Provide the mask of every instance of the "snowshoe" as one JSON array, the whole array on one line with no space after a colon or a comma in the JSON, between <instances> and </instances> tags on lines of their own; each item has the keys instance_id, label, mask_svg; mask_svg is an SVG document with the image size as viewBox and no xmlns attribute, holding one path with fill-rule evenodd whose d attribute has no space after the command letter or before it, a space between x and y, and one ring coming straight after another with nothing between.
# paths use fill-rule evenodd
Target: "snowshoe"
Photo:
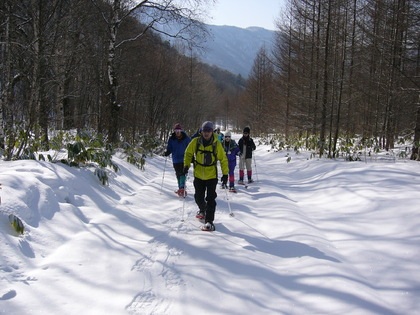
<instances>
[{"instance_id":1,"label":"snowshoe","mask_svg":"<svg viewBox=\"0 0 420 315\"><path fill-rule=\"evenodd\" d=\"M179 197L184 197L184 199L187 195L187 191L183 188L181 188L177 190L176 193L177 193Z\"/></svg>"},{"instance_id":2,"label":"snowshoe","mask_svg":"<svg viewBox=\"0 0 420 315\"><path fill-rule=\"evenodd\" d=\"M244 185L244 182L241 178L238 182L238 184L243 185Z\"/></svg>"},{"instance_id":3,"label":"snowshoe","mask_svg":"<svg viewBox=\"0 0 420 315\"><path fill-rule=\"evenodd\" d=\"M205 213L200 211L198 211L196 215L196 218L199 220L204 220L205 218Z\"/></svg>"},{"instance_id":4,"label":"snowshoe","mask_svg":"<svg viewBox=\"0 0 420 315\"><path fill-rule=\"evenodd\" d=\"M233 193L237 193L237 189L236 191L235 187L230 187L229 190L229 192Z\"/></svg>"},{"instance_id":5,"label":"snowshoe","mask_svg":"<svg viewBox=\"0 0 420 315\"><path fill-rule=\"evenodd\" d=\"M215 231L215 227L213 223L209 222L208 222L204 224L201 228L202 231Z\"/></svg>"}]
</instances>

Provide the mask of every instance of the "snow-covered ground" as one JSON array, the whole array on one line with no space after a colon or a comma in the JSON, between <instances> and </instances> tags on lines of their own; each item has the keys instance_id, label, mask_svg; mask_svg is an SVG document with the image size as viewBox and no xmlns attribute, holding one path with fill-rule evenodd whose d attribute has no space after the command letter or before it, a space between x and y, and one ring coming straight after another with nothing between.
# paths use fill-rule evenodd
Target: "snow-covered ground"
<instances>
[{"instance_id":1,"label":"snow-covered ground","mask_svg":"<svg viewBox=\"0 0 420 315\"><path fill-rule=\"evenodd\" d=\"M286 152L271 152L267 146L259 145L253 165L255 183L233 195L218 188L216 232L202 232L194 216L197 209L193 199L192 177L188 179L189 194L185 200L174 195L176 181L171 162L163 157L147 158L145 171L141 171L116 156L113 160L120 166L120 172L110 174L109 186L101 186L91 170L71 168L60 163L33 161L0 162L1 203L0 212L0 314L36 314L239 314L420 314L420 163L411 161L387 158L357 162L346 162L342 160L308 159L308 154L288 152L292 158L287 162ZM20 237L13 231L8 221L7 213L14 213L24 221L26 232Z\"/></svg>"}]
</instances>

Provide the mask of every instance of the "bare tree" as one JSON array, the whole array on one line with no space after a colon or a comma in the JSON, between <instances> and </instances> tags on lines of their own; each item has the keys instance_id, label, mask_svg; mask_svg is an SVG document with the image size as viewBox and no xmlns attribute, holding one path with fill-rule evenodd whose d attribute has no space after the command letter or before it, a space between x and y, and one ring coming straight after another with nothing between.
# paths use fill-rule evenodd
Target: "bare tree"
<instances>
[{"instance_id":1,"label":"bare tree","mask_svg":"<svg viewBox=\"0 0 420 315\"><path fill-rule=\"evenodd\" d=\"M245 109L248 115L243 123L253 127L254 132L269 132L272 125L270 117L273 113L273 106L272 102L273 98L273 66L267 54L265 47L262 47L257 54L251 72L246 89L247 101L247 106Z\"/></svg>"},{"instance_id":2,"label":"bare tree","mask_svg":"<svg viewBox=\"0 0 420 315\"><path fill-rule=\"evenodd\" d=\"M164 24L170 21L176 21L182 28L174 34L168 34L175 37L183 35L185 31L189 30L194 26L199 28L199 9L201 4L207 1L188 1L189 6L183 6L178 2L174 0L168 0L154 1L144 0L135 2L130 0L111 0L109 13L102 11L103 18L107 26L109 32L108 51L107 69L108 93L108 109L109 113L108 134L109 141L115 143L118 141L118 135L120 115L119 115L122 104L118 100L118 90L119 84L118 75L116 71L116 50L126 43L137 39L143 36L148 30L153 29L159 32L164 32L155 26L159 24ZM125 19L135 13L139 19L145 26L143 30L134 37L118 39L118 30ZM91 0L96 4L98 8L102 10L98 0Z\"/></svg>"},{"instance_id":3,"label":"bare tree","mask_svg":"<svg viewBox=\"0 0 420 315\"><path fill-rule=\"evenodd\" d=\"M420 92L419 94L419 99L417 104L416 121L415 127L414 134L413 144L412 153L410 157L411 160L420 160L419 147L420 149Z\"/></svg>"},{"instance_id":4,"label":"bare tree","mask_svg":"<svg viewBox=\"0 0 420 315\"><path fill-rule=\"evenodd\" d=\"M419 6L410 0L392 0L387 1L371 0L360 1L352 0L329 1L309 0L292 0L287 8L288 16L279 27L279 35L282 40L273 53L276 66L276 86L284 89L283 93L290 111L289 120L291 130L309 130L312 135L319 135L318 147L322 156L324 150L328 147L328 155L333 158L338 152L338 138L344 134L349 139L360 133L366 138L373 137L385 148L391 148L399 132L404 131L407 125L414 124L415 111L412 106L416 103L418 81L414 70L419 68L415 65L418 58L418 36L419 24L418 15ZM312 121L312 129L307 129L308 121Z\"/></svg>"}]
</instances>

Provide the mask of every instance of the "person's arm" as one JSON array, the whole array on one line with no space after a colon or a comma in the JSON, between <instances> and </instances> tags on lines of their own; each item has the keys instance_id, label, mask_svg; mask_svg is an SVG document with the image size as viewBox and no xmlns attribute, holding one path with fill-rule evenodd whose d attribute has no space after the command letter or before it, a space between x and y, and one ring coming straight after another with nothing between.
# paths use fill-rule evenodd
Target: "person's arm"
<instances>
[{"instance_id":1,"label":"person's arm","mask_svg":"<svg viewBox=\"0 0 420 315\"><path fill-rule=\"evenodd\" d=\"M252 138L251 140L250 138L251 142L252 150L256 150L256 146Z\"/></svg>"},{"instance_id":2,"label":"person's arm","mask_svg":"<svg viewBox=\"0 0 420 315\"><path fill-rule=\"evenodd\" d=\"M184 171L186 167L188 170L193 160L195 144L197 140L197 138L195 138L191 140L186 149L184 155Z\"/></svg>"},{"instance_id":3,"label":"person's arm","mask_svg":"<svg viewBox=\"0 0 420 315\"><path fill-rule=\"evenodd\" d=\"M224 175L228 175L229 171L228 161L226 153L224 150L223 146L219 141L217 144L216 150L217 148L217 157L220 162L221 167L223 176Z\"/></svg>"}]
</instances>

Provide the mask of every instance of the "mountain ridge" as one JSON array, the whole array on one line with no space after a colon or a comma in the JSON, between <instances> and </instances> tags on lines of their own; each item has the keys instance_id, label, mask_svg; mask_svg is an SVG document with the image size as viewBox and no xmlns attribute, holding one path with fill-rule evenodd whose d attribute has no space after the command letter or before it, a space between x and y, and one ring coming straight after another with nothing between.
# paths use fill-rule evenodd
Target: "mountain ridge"
<instances>
[{"instance_id":1,"label":"mountain ridge","mask_svg":"<svg viewBox=\"0 0 420 315\"><path fill-rule=\"evenodd\" d=\"M256 26L252 26L247 28L241 28L236 26L203 24L207 33L206 37L192 45L192 51L186 47L185 43L175 37L166 34L176 34L181 32L182 27L173 22L169 24L161 25L156 29L164 31L160 35L163 39L176 46L181 53L190 55L192 53L202 62L228 71L235 75L239 75L246 79L251 71L254 61L261 47L265 46L268 52L272 50L275 38L276 31L268 30L264 28ZM188 32L182 36L188 38Z\"/></svg>"},{"instance_id":2,"label":"mountain ridge","mask_svg":"<svg viewBox=\"0 0 420 315\"><path fill-rule=\"evenodd\" d=\"M210 35L206 42L204 42L201 50L196 52L202 62L219 67L233 73L241 76L247 78L252 68L254 60L261 47L265 46L267 50L271 50L273 46L275 36L275 31L268 30L261 27L254 26L246 28L225 25L221 26L215 25L205 25Z\"/></svg>"}]
</instances>

